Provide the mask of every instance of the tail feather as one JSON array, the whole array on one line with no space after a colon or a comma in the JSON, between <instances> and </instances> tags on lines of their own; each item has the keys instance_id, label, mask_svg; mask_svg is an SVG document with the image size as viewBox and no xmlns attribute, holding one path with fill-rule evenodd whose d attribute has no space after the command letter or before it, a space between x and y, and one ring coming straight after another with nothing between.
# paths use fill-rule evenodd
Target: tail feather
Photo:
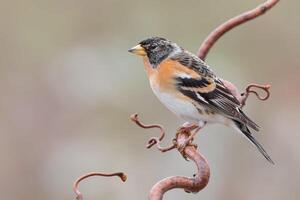
<instances>
[{"instance_id":1,"label":"tail feather","mask_svg":"<svg viewBox=\"0 0 300 200\"><path fill-rule=\"evenodd\" d=\"M255 145L260 152L271 164L275 164L271 158L268 154L264 149L260 143L252 136L252 134L246 125L238 121L234 121L237 127L248 139L253 145Z\"/></svg>"},{"instance_id":2,"label":"tail feather","mask_svg":"<svg viewBox=\"0 0 300 200\"><path fill-rule=\"evenodd\" d=\"M260 131L259 130L260 127L253 121L240 109L239 108L239 113L240 113L243 119L244 123L245 123L250 127L256 131Z\"/></svg>"}]
</instances>

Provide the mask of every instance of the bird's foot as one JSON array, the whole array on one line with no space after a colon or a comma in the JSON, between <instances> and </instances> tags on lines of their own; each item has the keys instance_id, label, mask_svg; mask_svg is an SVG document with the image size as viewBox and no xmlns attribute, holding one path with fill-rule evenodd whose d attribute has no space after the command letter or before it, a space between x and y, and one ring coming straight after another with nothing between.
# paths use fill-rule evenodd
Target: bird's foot
<instances>
[{"instance_id":1,"label":"bird's foot","mask_svg":"<svg viewBox=\"0 0 300 200\"><path fill-rule=\"evenodd\" d=\"M198 123L186 122L179 128L184 128L189 130L189 131L193 130L199 126Z\"/></svg>"},{"instance_id":2,"label":"bird's foot","mask_svg":"<svg viewBox=\"0 0 300 200\"><path fill-rule=\"evenodd\" d=\"M187 161L187 158L184 152L184 149L188 146L192 146L197 149L197 144L193 144L192 141L193 143L194 138L199 130L203 127L205 123L202 125L201 123L200 125L193 123L188 123L188 122L184 124L180 127L176 134L176 138L178 138L178 136L180 133L184 133L187 134L188 137L183 141L178 143L176 139L173 140L174 144L175 145L176 145L178 150Z\"/></svg>"},{"instance_id":3,"label":"bird's foot","mask_svg":"<svg viewBox=\"0 0 300 200\"><path fill-rule=\"evenodd\" d=\"M184 150L187 146L192 146L196 148L198 147L197 144L193 144L194 137L196 133L199 130L196 130L200 127L196 124L194 124L188 123L190 124L185 124L181 127L179 129L176 134L176 138L178 138L178 136L180 133L184 133L188 135L188 138L185 140L181 142L176 144L178 150L181 154L185 160L187 160L187 156L185 155ZM195 131L192 134L192 132L194 129ZM176 139L173 141L177 141Z\"/></svg>"}]
</instances>

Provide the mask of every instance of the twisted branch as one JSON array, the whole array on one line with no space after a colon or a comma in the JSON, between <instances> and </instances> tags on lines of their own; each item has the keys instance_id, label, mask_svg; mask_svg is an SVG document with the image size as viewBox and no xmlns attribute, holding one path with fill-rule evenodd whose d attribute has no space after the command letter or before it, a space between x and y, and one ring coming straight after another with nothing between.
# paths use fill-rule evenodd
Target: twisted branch
<instances>
[{"instance_id":1,"label":"twisted branch","mask_svg":"<svg viewBox=\"0 0 300 200\"><path fill-rule=\"evenodd\" d=\"M184 157L189 159L193 161L196 165L197 169L197 173L195 174L193 178L186 177L180 176L174 176L166 178L160 181L153 186L150 192L149 197L150 200L162 200L164 193L172 189L177 188L181 188L185 190L185 191L189 193L191 192L196 193L203 189L208 183L210 175L210 171L209 166L206 159L198 152L196 146L190 143L190 136L192 135L191 131L198 127L192 126L188 127L182 127L177 131L175 140L174 138L172 148L169 147L167 151L176 148ZM137 116L139 115L135 114L130 117L136 124L143 128L155 128L160 127L162 133L165 133L164 129L160 125L154 124L156 125L145 125L138 120ZM159 150L163 152L162 149L166 149L168 148L163 148L159 145L160 139L156 144Z\"/></svg>"},{"instance_id":2,"label":"twisted branch","mask_svg":"<svg viewBox=\"0 0 300 200\"><path fill-rule=\"evenodd\" d=\"M83 196L79 190L78 187L79 187L79 183L85 179L86 179L93 176L106 176L104 177L118 176L124 183L127 179L127 175L121 172L108 174L104 173L95 172L91 172L91 173L86 174L78 178L73 184L73 190L76 195L76 199L79 200L83 200Z\"/></svg>"},{"instance_id":3,"label":"twisted branch","mask_svg":"<svg viewBox=\"0 0 300 200\"><path fill-rule=\"evenodd\" d=\"M138 114L134 114L130 116L131 120L136 123L136 124L142 128L147 129L156 128L160 129L160 137L153 137L148 140L148 143L147 148L151 148L152 146L156 144L157 149L161 151L162 152L166 152L171 150L175 148L175 145L173 144L168 147L163 147L161 146L161 142L163 139L165 135L165 133L164 129L161 125L157 124L146 125L139 121Z\"/></svg>"},{"instance_id":4,"label":"twisted branch","mask_svg":"<svg viewBox=\"0 0 300 200\"><path fill-rule=\"evenodd\" d=\"M163 198L164 193L172 189L177 188L181 188L185 190L185 191L189 193L190 192L196 193L202 190L208 183L210 175L210 171L209 166L205 158L197 151L195 147L191 146L187 146L184 150L184 152L189 159L193 161L196 165L197 167L197 171L196 175L192 178L185 177L179 176L174 176L166 178L160 181L153 186L150 192L149 196L149 200L162 200ZM188 136L185 134L180 134L177 140L179 141L181 140L185 140Z\"/></svg>"},{"instance_id":5,"label":"twisted branch","mask_svg":"<svg viewBox=\"0 0 300 200\"><path fill-rule=\"evenodd\" d=\"M251 93L255 94L258 99L262 101L263 101L267 100L270 96L270 89L271 85L267 84L268 85L251 84L249 84L246 88L244 93L241 94L241 100L240 98L241 106L242 108L246 103L246 101L250 94ZM259 93L251 88L257 88L262 90L267 94L264 97L258 94Z\"/></svg>"},{"instance_id":6,"label":"twisted branch","mask_svg":"<svg viewBox=\"0 0 300 200\"><path fill-rule=\"evenodd\" d=\"M270 89L271 85L269 84L264 85L256 84L253 83L246 86L245 91L246 92L240 93L239 94L237 87L229 81L222 79L221 80L227 89L230 90L231 94L236 97L238 101L239 101L241 106L239 107L243 108L246 104L246 102L248 98L251 93L255 94L258 99L262 101L266 101L270 96ZM265 96L261 96L255 89L259 89L265 92L266 94Z\"/></svg>"},{"instance_id":7,"label":"twisted branch","mask_svg":"<svg viewBox=\"0 0 300 200\"><path fill-rule=\"evenodd\" d=\"M201 45L198 51L198 57L202 59L204 61L208 53L211 48L219 38L227 32L236 27L259 16L265 13L272 8L275 4L279 2L279 0L267 0L266 2L260 5L254 9L243 13L237 16L230 19L216 28L215 30L210 33Z\"/></svg>"},{"instance_id":8,"label":"twisted branch","mask_svg":"<svg viewBox=\"0 0 300 200\"><path fill-rule=\"evenodd\" d=\"M268 0L261 4L254 9L250 10L230 19L224 23L219 26L214 30L210 33L201 45L198 51L198 57L203 60L205 60L207 55L209 51L219 38L227 32L236 27L244 23L264 14L279 2L279 0ZM268 99L270 95L269 88L270 90L270 85L265 85L251 84L247 86L244 93L239 94L236 86L230 82L225 80L222 80L224 84L231 92L241 103L241 109L245 105L249 95L251 93L255 94L258 98L260 100L264 101ZM267 95L264 97L260 96L257 91L250 89L253 88L257 88L261 89L265 91Z\"/></svg>"}]
</instances>

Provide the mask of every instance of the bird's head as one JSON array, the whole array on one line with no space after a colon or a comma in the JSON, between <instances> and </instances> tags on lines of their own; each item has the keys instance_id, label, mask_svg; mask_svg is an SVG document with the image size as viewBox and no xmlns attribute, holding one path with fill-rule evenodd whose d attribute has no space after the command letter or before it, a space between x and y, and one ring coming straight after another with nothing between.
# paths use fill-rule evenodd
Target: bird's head
<instances>
[{"instance_id":1,"label":"bird's head","mask_svg":"<svg viewBox=\"0 0 300 200\"><path fill-rule=\"evenodd\" d=\"M151 37L140 42L139 44L132 48L128 50L128 51L137 55L145 57L145 56L148 58L151 65L154 68L165 59L169 57L171 55L176 53L177 52L182 50L177 44L170 41L164 38L158 37Z\"/></svg>"}]
</instances>

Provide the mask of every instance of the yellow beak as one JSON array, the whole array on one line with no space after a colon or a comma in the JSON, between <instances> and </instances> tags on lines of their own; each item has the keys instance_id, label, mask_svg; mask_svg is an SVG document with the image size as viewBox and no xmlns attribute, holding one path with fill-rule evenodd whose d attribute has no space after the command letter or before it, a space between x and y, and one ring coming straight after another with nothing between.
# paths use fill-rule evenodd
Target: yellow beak
<instances>
[{"instance_id":1,"label":"yellow beak","mask_svg":"<svg viewBox=\"0 0 300 200\"><path fill-rule=\"evenodd\" d=\"M137 55L143 56L147 55L145 50L140 44L128 50L129 52Z\"/></svg>"}]
</instances>

